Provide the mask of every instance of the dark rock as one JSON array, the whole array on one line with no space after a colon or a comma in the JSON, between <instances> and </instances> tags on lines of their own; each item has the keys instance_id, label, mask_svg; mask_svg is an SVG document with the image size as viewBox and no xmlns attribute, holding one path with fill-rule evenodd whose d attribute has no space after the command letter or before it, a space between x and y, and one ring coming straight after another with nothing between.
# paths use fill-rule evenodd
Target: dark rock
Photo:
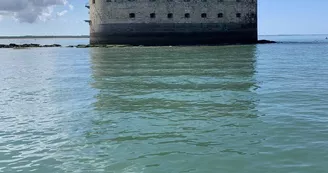
<instances>
[{"instance_id":1,"label":"dark rock","mask_svg":"<svg viewBox=\"0 0 328 173\"><path fill-rule=\"evenodd\" d=\"M40 45L38 44L24 44L20 45L15 46L17 47L25 48L36 47L40 47Z\"/></svg>"},{"instance_id":2,"label":"dark rock","mask_svg":"<svg viewBox=\"0 0 328 173\"><path fill-rule=\"evenodd\" d=\"M276 43L278 42L267 40L258 40L257 43L260 44L269 44Z\"/></svg>"},{"instance_id":3,"label":"dark rock","mask_svg":"<svg viewBox=\"0 0 328 173\"><path fill-rule=\"evenodd\" d=\"M9 46L11 48L18 47L18 45L16 44L10 43Z\"/></svg>"},{"instance_id":4,"label":"dark rock","mask_svg":"<svg viewBox=\"0 0 328 173\"><path fill-rule=\"evenodd\" d=\"M0 44L0 48L14 48L18 49L25 48L29 48L46 47L62 47L61 45L57 44L46 45L34 44L24 44L20 45L12 43L8 44L10 45L2 44ZM88 48L92 47L103 48L116 48L123 47L127 47L130 45L115 45L107 44L109 45L103 44L80 44L75 46L73 45L65 46L69 48L75 48L73 47L80 48ZM260 44L267 44L276 43L278 42L267 40L259 40L255 43ZM240 44L236 44L234 45L238 45ZM138 45L141 46L143 45ZM223 45L225 45L224 43Z\"/></svg>"},{"instance_id":5,"label":"dark rock","mask_svg":"<svg viewBox=\"0 0 328 173\"><path fill-rule=\"evenodd\" d=\"M46 47L61 47L61 45L57 44L48 45L32 44L25 44L17 45L19 44L10 43L9 45L1 44L0 43L0 48L31 48Z\"/></svg>"},{"instance_id":6,"label":"dark rock","mask_svg":"<svg viewBox=\"0 0 328 173\"><path fill-rule=\"evenodd\" d=\"M77 48L89 48L91 46L89 45L80 44L75 47Z\"/></svg>"},{"instance_id":7,"label":"dark rock","mask_svg":"<svg viewBox=\"0 0 328 173\"><path fill-rule=\"evenodd\" d=\"M38 44L30 44L30 47L40 47L40 45Z\"/></svg>"},{"instance_id":8,"label":"dark rock","mask_svg":"<svg viewBox=\"0 0 328 173\"><path fill-rule=\"evenodd\" d=\"M57 44L53 44L51 45L44 45L40 47L61 47L61 45Z\"/></svg>"},{"instance_id":9,"label":"dark rock","mask_svg":"<svg viewBox=\"0 0 328 173\"><path fill-rule=\"evenodd\" d=\"M10 48L10 46L8 45L2 44L1 43L0 48Z\"/></svg>"}]
</instances>

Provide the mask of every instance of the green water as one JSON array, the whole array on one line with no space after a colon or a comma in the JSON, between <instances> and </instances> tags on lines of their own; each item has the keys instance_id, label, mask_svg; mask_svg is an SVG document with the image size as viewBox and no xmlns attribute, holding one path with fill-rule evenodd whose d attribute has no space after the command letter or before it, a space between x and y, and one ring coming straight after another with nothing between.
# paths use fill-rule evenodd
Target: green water
<instances>
[{"instance_id":1,"label":"green water","mask_svg":"<svg viewBox=\"0 0 328 173\"><path fill-rule=\"evenodd\" d=\"M77 172L144 173L264 173L312 173L327 172L328 146L328 43L282 43L278 44L264 45L205 47L150 47L75 49L67 48L21 49L0 49L0 172L8 173L15 172Z\"/></svg>"}]
</instances>

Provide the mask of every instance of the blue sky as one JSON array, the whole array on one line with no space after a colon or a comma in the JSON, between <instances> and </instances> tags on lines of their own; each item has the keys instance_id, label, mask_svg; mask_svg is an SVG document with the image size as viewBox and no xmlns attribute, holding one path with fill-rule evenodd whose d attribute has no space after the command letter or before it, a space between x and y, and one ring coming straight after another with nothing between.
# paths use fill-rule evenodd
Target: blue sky
<instances>
[{"instance_id":1,"label":"blue sky","mask_svg":"<svg viewBox=\"0 0 328 173\"><path fill-rule=\"evenodd\" d=\"M259 6L259 34L262 35L290 34L328 34L328 0L258 0ZM45 7L48 11L42 13L42 16L34 21L29 23L23 20L18 19L17 15L13 17L14 13L2 11L1 7L2 3L6 3L16 1L29 1L27 0L0 0L0 35L83 35L88 34L89 30L88 25L83 20L88 18L88 10L84 7L86 0L56 0L59 1L65 2L50 9L45 3ZM26 13L22 13L20 17L25 17Z\"/></svg>"}]
</instances>

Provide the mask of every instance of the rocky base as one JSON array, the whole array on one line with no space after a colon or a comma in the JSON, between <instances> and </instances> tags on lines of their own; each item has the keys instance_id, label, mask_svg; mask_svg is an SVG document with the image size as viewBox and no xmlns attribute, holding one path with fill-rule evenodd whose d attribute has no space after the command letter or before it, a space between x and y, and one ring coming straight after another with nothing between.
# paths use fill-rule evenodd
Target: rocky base
<instances>
[{"instance_id":1,"label":"rocky base","mask_svg":"<svg viewBox=\"0 0 328 173\"><path fill-rule=\"evenodd\" d=\"M278 43L276 41L264 40L259 40L258 39L257 44L267 44Z\"/></svg>"},{"instance_id":2,"label":"rocky base","mask_svg":"<svg viewBox=\"0 0 328 173\"><path fill-rule=\"evenodd\" d=\"M33 48L40 48L59 47L63 47L62 45L56 44L47 45L33 44L16 44L10 43L12 44L0 44L0 48L12 48L16 49ZM126 47L130 45L114 45L98 44L100 45L93 44L89 45L91 44L83 45L85 44L80 44L78 45L70 45L65 47L70 48L86 48L99 47L104 48L121 47ZM278 42L267 40L258 40L255 44L269 44L276 43ZM240 45L237 43L236 43L235 45ZM227 44L229 45L233 45L235 44ZM227 45L226 44L222 44L225 45ZM140 46L142 46L141 44Z\"/></svg>"},{"instance_id":3,"label":"rocky base","mask_svg":"<svg viewBox=\"0 0 328 173\"><path fill-rule=\"evenodd\" d=\"M7 45L5 44L0 44L0 48L30 48L45 47L62 47L61 45L57 44L46 45L34 44L24 44L18 45L20 44L14 44L12 43Z\"/></svg>"}]
</instances>

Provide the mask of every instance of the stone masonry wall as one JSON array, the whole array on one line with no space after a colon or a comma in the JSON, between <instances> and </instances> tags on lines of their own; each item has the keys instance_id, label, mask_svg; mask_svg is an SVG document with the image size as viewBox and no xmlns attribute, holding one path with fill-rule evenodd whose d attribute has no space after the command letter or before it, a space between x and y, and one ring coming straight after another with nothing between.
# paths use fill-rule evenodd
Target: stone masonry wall
<instances>
[{"instance_id":1,"label":"stone masonry wall","mask_svg":"<svg viewBox=\"0 0 328 173\"><path fill-rule=\"evenodd\" d=\"M257 0L89 0L90 8L90 16L91 20L90 27L91 42L104 42L121 39L117 36L122 36L123 40L131 39L132 34L138 34L136 41L146 39L145 37L166 37L167 40L173 39L179 42L179 36L175 34L174 38L166 34L191 33L189 34L201 33L205 34L204 42L211 37L207 35L210 31L217 40L229 40L229 36L234 40L241 38L248 42L257 40ZM189 18L185 17L186 12L190 14ZM173 14L171 18L167 17L169 13ZM228 36L228 32L235 33ZM222 16L217 16L222 12ZM151 17L152 12L155 16ZM239 12L240 16L236 16ZM130 16L134 13L134 17ZM206 16L201 16L206 13ZM200 35L198 37L204 37Z\"/></svg>"},{"instance_id":2,"label":"stone masonry wall","mask_svg":"<svg viewBox=\"0 0 328 173\"><path fill-rule=\"evenodd\" d=\"M92 24L126 23L248 23L252 21L250 19L254 14L253 18L256 19L257 7L257 0L240 0L240 3L235 0L217 0L191 0L187 2L189 0L95 0L95 4L92 3L93 0L89 1L91 7L90 12ZM174 17L170 19L167 17L167 13L172 13ZM135 13L135 18L130 18L128 13ZM150 18L150 13L156 13L156 18ZM190 18L185 18L184 13L190 13ZM207 17L202 19L201 15L202 13L206 13ZM241 18L236 17L236 13L241 13ZM219 13L223 14L223 18L218 18Z\"/></svg>"}]
</instances>

